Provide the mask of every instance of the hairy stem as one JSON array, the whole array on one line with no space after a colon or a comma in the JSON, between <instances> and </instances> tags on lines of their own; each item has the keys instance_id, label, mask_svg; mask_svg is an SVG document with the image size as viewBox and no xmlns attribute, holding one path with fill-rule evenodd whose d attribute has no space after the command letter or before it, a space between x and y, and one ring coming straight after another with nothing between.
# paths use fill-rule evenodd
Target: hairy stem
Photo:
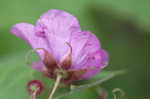
<instances>
[{"instance_id":1,"label":"hairy stem","mask_svg":"<svg viewBox=\"0 0 150 99\"><path fill-rule=\"evenodd\" d=\"M50 94L48 99L52 99L55 92L61 80L62 76L63 75L58 74L56 80L56 81L53 88L51 93Z\"/></svg>"},{"instance_id":2,"label":"hairy stem","mask_svg":"<svg viewBox=\"0 0 150 99\"><path fill-rule=\"evenodd\" d=\"M36 99L36 92L37 94L36 90L31 96L31 99Z\"/></svg>"}]
</instances>

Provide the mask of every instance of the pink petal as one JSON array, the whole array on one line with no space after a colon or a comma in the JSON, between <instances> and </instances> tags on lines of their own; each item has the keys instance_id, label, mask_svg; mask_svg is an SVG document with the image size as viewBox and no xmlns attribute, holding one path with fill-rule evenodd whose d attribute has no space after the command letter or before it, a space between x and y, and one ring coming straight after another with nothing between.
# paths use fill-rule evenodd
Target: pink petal
<instances>
[{"instance_id":1,"label":"pink petal","mask_svg":"<svg viewBox=\"0 0 150 99\"><path fill-rule=\"evenodd\" d=\"M69 47L65 41L61 38L54 36L49 33L46 33L46 35L49 39L49 43L51 47L52 51L53 54L57 62L60 62L62 58L66 55L69 49Z\"/></svg>"},{"instance_id":2,"label":"pink petal","mask_svg":"<svg viewBox=\"0 0 150 99\"><path fill-rule=\"evenodd\" d=\"M39 48L43 48L47 50L49 50L47 42L44 38L36 36L34 30L34 26L31 24L25 23L22 23L14 25L11 29L11 32L15 35L21 38L27 42L27 43L31 45L33 49ZM41 57L42 59L44 54L42 50L39 50L37 51Z\"/></svg>"},{"instance_id":3,"label":"pink petal","mask_svg":"<svg viewBox=\"0 0 150 99\"><path fill-rule=\"evenodd\" d=\"M49 10L49 11L43 14L37 22L36 29L37 29L37 33L40 34L44 33L45 31L45 30L50 33L65 40L66 41L70 38L71 32L75 29L79 29L80 31L80 26L76 18L70 14L62 10L58 10L54 9L53 10Z\"/></svg>"},{"instance_id":4,"label":"pink petal","mask_svg":"<svg viewBox=\"0 0 150 99\"><path fill-rule=\"evenodd\" d=\"M47 38L52 49L54 55L57 60L59 60L66 54L69 49L69 48L66 43L67 42L69 43L71 38L72 32L76 31L80 31L80 26L76 18L70 14L64 11L60 10L57 10L53 9L55 10L50 10L42 15L38 21L36 25L36 33L40 36L45 37Z\"/></svg>"},{"instance_id":5,"label":"pink petal","mask_svg":"<svg viewBox=\"0 0 150 99\"><path fill-rule=\"evenodd\" d=\"M88 71L84 74L82 78L89 78L95 75L101 71L104 67L108 65L108 62L109 60L107 52L102 49L103 50L97 51L98 52L91 54L93 55L89 55L86 59L85 58L86 62L83 67L83 68L87 68Z\"/></svg>"},{"instance_id":6,"label":"pink petal","mask_svg":"<svg viewBox=\"0 0 150 99\"><path fill-rule=\"evenodd\" d=\"M71 44L73 51L73 62L72 69L86 69L88 70L82 78L89 78L95 75L100 72L100 70L106 66L108 62L108 56L107 52L102 49L101 50L100 44L98 39L95 35L90 32L79 32L77 33L75 35L75 32L72 36Z\"/></svg>"},{"instance_id":7,"label":"pink petal","mask_svg":"<svg viewBox=\"0 0 150 99\"><path fill-rule=\"evenodd\" d=\"M101 60L101 68L103 68L107 66L109 61L109 56L107 52L103 49L100 50Z\"/></svg>"},{"instance_id":8,"label":"pink petal","mask_svg":"<svg viewBox=\"0 0 150 99\"><path fill-rule=\"evenodd\" d=\"M94 34L93 34L89 32L79 32L77 33L75 35L75 32L72 36L72 38L71 45L73 49L73 66L74 64L75 68L79 68L78 67L80 68L81 65L85 64L86 61L85 60L86 57L90 54L94 53L99 50L100 50L100 45L99 41Z\"/></svg>"}]
</instances>

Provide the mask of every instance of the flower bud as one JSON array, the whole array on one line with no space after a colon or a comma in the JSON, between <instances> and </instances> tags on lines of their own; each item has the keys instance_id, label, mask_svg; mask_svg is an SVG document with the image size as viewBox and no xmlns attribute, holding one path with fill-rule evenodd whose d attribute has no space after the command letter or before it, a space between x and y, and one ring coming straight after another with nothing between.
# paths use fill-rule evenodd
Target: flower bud
<instances>
[{"instance_id":1,"label":"flower bud","mask_svg":"<svg viewBox=\"0 0 150 99\"><path fill-rule=\"evenodd\" d=\"M37 95L38 95L43 91L44 87L41 81L37 80L32 80L28 82L27 85L27 89L30 95L36 94Z\"/></svg>"}]
</instances>

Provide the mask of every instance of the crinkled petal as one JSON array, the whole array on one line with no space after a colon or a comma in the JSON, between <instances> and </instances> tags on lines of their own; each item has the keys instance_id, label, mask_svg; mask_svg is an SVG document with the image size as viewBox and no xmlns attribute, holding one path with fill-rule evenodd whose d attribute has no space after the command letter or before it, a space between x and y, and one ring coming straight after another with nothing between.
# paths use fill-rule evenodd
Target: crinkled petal
<instances>
[{"instance_id":1,"label":"crinkled petal","mask_svg":"<svg viewBox=\"0 0 150 99\"><path fill-rule=\"evenodd\" d=\"M76 18L70 14L64 11L60 10L57 10L53 9L55 10L50 10L42 15L38 21L37 20L36 29L36 34L40 35L38 36L46 37L48 40L54 54L54 55L58 61L59 59L65 55L68 49L68 47L66 43L67 42L69 43L71 38L72 32L76 31L80 31L80 26Z\"/></svg>"},{"instance_id":2,"label":"crinkled petal","mask_svg":"<svg viewBox=\"0 0 150 99\"><path fill-rule=\"evenodd\" d=\"M66 41L70 38L71 32L75 29L79 29L80 31L80 26L76 18L70 14L62 10L58 10L54 9L53 10L49 10L49 11L43 14L37 22L36 27L37 31L35 32L41 35L44 34L45 30L52 34L65 40Z\"/></svg>"},{"instance_id":3,"label":"crinkled petal","mask_svg":"<svg viewBox=\"0 0 150 99\"><path fill-rule=\"evenodd\" d=\"M79 32L77 33L72 35L71 45L73 50L73 62L72 69L87 69L87 71L83 76L82 78L89 78L95 75L99 72L100 72L100 70L106 66L108 62L108 56L107 52L102 49L101 48L100 43L98 39L95 35L90 32Z\"/></svg>"},{"instance_id":4,"label":"crinkled petal","mask_svg":"<svg viewBox=\"0 0 150 99\"><path fill-rule=\"evenodd\" d=\"M98 52L91 54L93 55L89 55L87 58L86 57L84 61L86 61L84 65L82 67L87 69L87 71L83 76L82 78L89 78L95 75L101 71L104 67L108 65L108 61L109 61L108 55L106 51L102 49L103 50L97 51Z\"/></svg>"},{"instance_id":5,"label":"crinkled petal","mask_svg":"<svg viewBox=\"0 0 150 99\"><path fill-rule=\"evenodd\" d=\"M59 61L65 56L69 49L69 47L66 42L62 39L55 36L50 35L52 34L47 33L46 34L49 39L49 43L51 47L52 51L53 54L57 62L61 62Z\"/></svg>"},{"instance_id":6,"label":"crinkled petal","mask_svg":"<svg viewBox=\"0 0 150 99\"><path fill-rule=\"evenodd\" d=\"M73 68L79 68L84 65L86 61L85 60L86 57L90 54L94 53L99 50L100 50L100 45L99 41L96 37L95 35L90 32L86 32L86 31L84 32L79 32L75 34L75 32L72 36L71 44L73 51Z\"/></svg>"},{"instance_id":7,"label":"crinkled petal","mask_svg":"<svg viewBox=\"0 0 150 99\"><path fill-rule=\"evenodd\" d=\"M24 40L29 44L31 45L33 49L39 48L43 48L47 50L50 50L47 43L48 43L44 38L40 37L39 38L36 34L35 36L34 27L32 24L25 23L22 23L14 25L11 29L11 32L18 37L22 38ZM44 54L45 53L41 50L37 50L38 54L42 57L41 58L45 57L43 56Z\"/></svg>"},{"instance_id":8,"label":"crinkled petal","mask_svg":"<svg viewBox=\"0 0 150 99\"><path fill-rule=\"evenodd\" d=\"M101 68L103 68L108 65L109 59L109 57L108 52L103 49L101 49L99 53L100 53L101 57Z\"/></svg>"}]
</instances>

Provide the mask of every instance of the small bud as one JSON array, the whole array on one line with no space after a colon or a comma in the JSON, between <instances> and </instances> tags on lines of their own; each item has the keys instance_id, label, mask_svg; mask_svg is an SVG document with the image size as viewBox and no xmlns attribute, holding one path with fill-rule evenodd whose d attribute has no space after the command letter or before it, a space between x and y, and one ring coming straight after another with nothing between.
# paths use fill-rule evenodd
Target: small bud
<instances>
[{"instance_id":1,"label":"small bud","mask_svg":"<svg viewBox=\"0 0 150 99\"><path fill-rule=\"evenodd\" d=\"M112 90L114 98L115 99L123 99L124 95L125 97L125 92L121 89L120 88L116 88Z\"/></svg>"},{"instance_id":2,"label":"small bud","mask_svg":"<svg viewBox=\"0 0 150 99\"><path fill-rule=\"evenodd\" d=\"M37 80L32 80L28 82L27 85L27 89L30 95L36 94L37 95L38 95L43 91L44 87L41 81Z\"/></svg>"}]
</instances>

